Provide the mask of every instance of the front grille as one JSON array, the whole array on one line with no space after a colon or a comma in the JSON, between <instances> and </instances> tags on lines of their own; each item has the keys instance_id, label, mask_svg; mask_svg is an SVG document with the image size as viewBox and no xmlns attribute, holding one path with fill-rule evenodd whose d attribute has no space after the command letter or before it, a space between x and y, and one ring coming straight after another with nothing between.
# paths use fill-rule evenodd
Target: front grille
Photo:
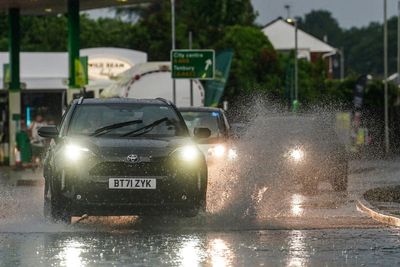
<instances>
[{"instance_id":1,"label":"front grille","mask_svg":"<svg viewBox=\"0 0 400 267\"><path fill-rule=\"evenodd\" d=\"M166 162L143 162L134 164L122 162L104 162L96 165L89 171L89 175L94 176L120 176L124 177L135 176L168 176L169 172L169 169Z\"/></svg>"}]
</instances>

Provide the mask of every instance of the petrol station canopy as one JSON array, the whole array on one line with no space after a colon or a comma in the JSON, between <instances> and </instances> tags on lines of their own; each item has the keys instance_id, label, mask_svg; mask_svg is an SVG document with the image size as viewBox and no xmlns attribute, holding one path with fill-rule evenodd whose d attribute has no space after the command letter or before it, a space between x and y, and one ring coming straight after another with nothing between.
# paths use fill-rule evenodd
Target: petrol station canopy
<instances>
[{"instance_id":1,"label":"petrol station canopy","mask_svg":"<svg viewBox=\"0 0 400 267\"><path fill-rule=\"evenodd\" d=\"M9 8L15 8L20 9L22 15L39 15L54 14L63 13L67 12L67 8L68 0L0 0L0 12L6 12ZM131 5L149 2L154 2L154 0L79 0L80 10L86 10L102 8L110 7Z\"/></svg>"}]
</instances>

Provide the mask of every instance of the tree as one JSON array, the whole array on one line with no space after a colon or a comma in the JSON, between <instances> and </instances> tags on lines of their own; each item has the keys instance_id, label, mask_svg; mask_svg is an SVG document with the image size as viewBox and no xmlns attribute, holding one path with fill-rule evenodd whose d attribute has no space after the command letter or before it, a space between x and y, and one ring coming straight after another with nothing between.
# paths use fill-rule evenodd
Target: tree
<instances>
[{"instance_id":1,"label":"tree","mask_svg":"<svg viewBox=\"0 0 400 267\"><path fill-rule=\"evenodd\" d=\"M253 27L236 25L226 28L223 38L217 43L216 48L231 48L235 51L232 63L231 74L225 95L231 98L238 95L243 92L251 93L257 91L271 92L281 86L279 58L276 52L266 36L257 28Z\"/></svg>"},{"instance_id":2,"label":"tree","mask_svg":"<svg viewBox=\"0 0 400 267\"><path fill-rule=\"evenodd\" d=\"M343 31L340 27L336 19L332 17L332 15L329 11L323 10L314 10L305 15L304 18L297 18L299 28L303 30L308 33L313 35L321 40L327 38L329 43L335 46L339 46L342 42L342 35Z\"/></svg>"},{"instance_id":3,"label":"tree","mask_svg":"<svg viewBox=\"0 0 400 267\"><path fill-rule=\"evenodd\" d=\"M298 18L299 28L323 40L324 36L328 36L328 42L337 48L344 48L346 69L347 73L360 74L371 74L379 76L383 74L383 27L382 23L374 22L365 27L358 28L354 27L350 29L341 29L336 19L334 19L329 11L319 10L317 11L312 11L304 16L304 18ZM388 27L389 45L388 49L389 59L389 73L395 72L397 63L397 17L392 17L388 22Z\"/></svg>"},{"instance_id":4,"label":"tree","mask_svg":"<svg viewBox=\"0 0 400 267\"><path fill-rule=\"evenodd\" d=\"M21 51L39 51L48 52L52 51L57 52L66 51L67 47L67 21L65 16L22 16L20 24L21 24Z\"/></svg>"},{"instance_id":5,"label":"tree","mask_svg":"<svg viewBox=\"0 0 400 267\"><path fill-rule=\"evenodd\" d=\"M250 0L237 0L233 1L225 0L176 0L176 48L188 48L188 32L192 30L193 36L193 48L211 48L223 37L226 27L236 25L253 26L256 15L252 7ZM167 60L169 57L169 51L171 47L171 16L170 12L171 8L169 1L162 1L145 5L141 5L128 9L118 9L117 14L128 14L136 23L137 37L141 37L135 43L139 49L148 52L150 60Z\"/></svg>"},{"instance_id":6,"label":"tree","mask_svg":"<svg viewBox=\"0 0 400 267\"><path fill-rule=\"evenodd\" d=\"M120 19L106 18L100 18L97 20L91 20L87 15L82 15L81 18L81 34L80 32L81 46L83 48L105 46L111 47L130 48L134 48L133 40L137 39L135 35L136 31L136 27L129 23L124 22Z\"/></svg>"}]
</instances>

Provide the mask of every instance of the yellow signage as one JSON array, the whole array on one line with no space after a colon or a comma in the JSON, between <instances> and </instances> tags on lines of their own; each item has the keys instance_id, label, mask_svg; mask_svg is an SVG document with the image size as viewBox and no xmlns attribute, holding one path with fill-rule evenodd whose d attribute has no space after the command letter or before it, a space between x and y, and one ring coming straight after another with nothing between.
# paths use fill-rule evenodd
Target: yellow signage
<instances>
[{"instance_id":1,"label":"yellow signage","mask_svg":"<svg viewBox=\"0 0 400 267\"><path fill-rule=\"evenodd\" d=\"M88 84L88 77L87 72L88 74L87 67L87 57L82 57L78 59L75 59L75 83L77 87L83 87Z\"/></svg>"}]
</instances>

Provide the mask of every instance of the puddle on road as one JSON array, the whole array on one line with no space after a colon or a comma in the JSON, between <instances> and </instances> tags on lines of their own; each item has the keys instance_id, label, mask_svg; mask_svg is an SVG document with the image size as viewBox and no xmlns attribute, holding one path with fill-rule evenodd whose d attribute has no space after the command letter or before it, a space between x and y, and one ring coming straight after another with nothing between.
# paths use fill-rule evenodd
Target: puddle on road
<instances>
[{"instance_id":1,"label":"puddle on road","mask_svg":"<svg viewBox=\"0 0 400 267\"><path fill-rule=\"evenodd\" d=\"M248 114L258 114L248 121L247 129L236 145L238 153L238 158L236 162L211 167L209 181L207 205L208 212L199 215L193 218L159 217L90 217L70 226L45 223L42 214L42 188L36 187L40 192L33 193L27 189L22 193L16 189L12 189L15 195L5 192L0 192L0 232L26 232L101 231L127 231L172 229L170 230L193 229L203 230L216 229L270 229L289 228L287 221L305 220L313 217L313 223L309 227L316 227L323 220L327 220L330 210L346 205L349 199L347 195L334 192L330 186L325 184L322 193L310 194L303 192L301 184L297 180L290 179L290 175L282 174L282 166L286 163L282 151L289 148L291 144L289 139L286 145L275 140L285 138L290 126L280 122L284 116L280 107L259 100L248 110ZM317 212L313 215L315 209L326 209L322 215ZM326 120L332 117L327 112ZM307 227L307 221L303 222L303 227ZM272 116L275 120L268 120Z\"/></svg>"}]
</instances>

